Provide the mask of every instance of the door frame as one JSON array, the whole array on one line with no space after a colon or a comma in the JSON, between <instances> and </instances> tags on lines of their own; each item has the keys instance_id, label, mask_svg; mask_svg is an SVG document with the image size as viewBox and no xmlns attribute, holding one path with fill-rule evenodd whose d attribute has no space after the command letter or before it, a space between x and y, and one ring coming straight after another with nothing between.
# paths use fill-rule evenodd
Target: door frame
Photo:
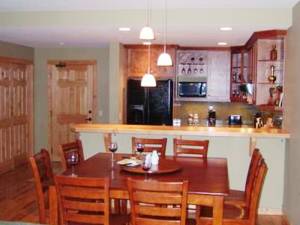
<instances>
[{"instance_id":1,"label":"door frame","mask_svg":"<svg viewBox=\"0 0 300 225\"><path fill-rule=\"evenodd\" d=\"M48 60L47 63L48 85L48 111L49 109L48 118L48 148L51 156L53 156L54 150L53 151L52 134L53 130L52 125L53 119L53 112L52 108L53 104L52 85L51 66L63 63L64 64L69 65L67 64L76 65L88 65L86 66L92 65L93 67L93 82L92 89L93 87L92 94L92 118L96 118L97 113L96 112L98 106L97 102L98 98L96 91L98 86L96 80L97 82L97 61L95 60L65 60L61 59L63 60Z\"/></svg>"}]
</instances>

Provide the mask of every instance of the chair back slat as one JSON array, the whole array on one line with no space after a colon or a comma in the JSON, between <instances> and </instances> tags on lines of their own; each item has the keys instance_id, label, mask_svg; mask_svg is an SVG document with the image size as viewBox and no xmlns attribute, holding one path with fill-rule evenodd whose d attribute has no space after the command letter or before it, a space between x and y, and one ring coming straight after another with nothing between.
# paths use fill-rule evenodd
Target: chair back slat
<instances>
[{"instance_id":1,"label":"chair back slat","mask_svg":"<svg viewBox=\"0 0 300 225\"><path fill-rule=\"evenodd\" d=\"M64 170L71 168L71 165L69 164L67 159L69 158L70 154L74 153L72 152L77 152L78 156L78 161L79 163L83 161L84 161L84 155L81 141L78 138L76 141L68 143L62 144L59 147L59 148L61 159L62 166Z\"/></svg>"},{"instance_id":2,"label":"chair back slat","mask_svg":"<svg viewBox=\"0 0 300 225\"><path fill-rule=\"evenodd\" d=\"M43 149L40 152L29 158L29 160L33 174L37 199L39 215L39 222L43 224L46 223L46 211L49 207L47 204L49 199L48 190L50 186L54 184L54 180L52 168L49 154L47 150Z\"/></svg>"},{"instance_id":3,"label":"chair back slat","mask_svg":"<svg viewBox=\"0 0 300 225\"><path fill-rule=\"evenodd\" d=\"M139 143L144 144L144 152L151 152L155 150L162 156L164 157L165 155L166 150L167 138L158 139L154 139L142 138L132 137L132 153L135 154L136 152L136 144Z\"/></svg>"},{"instance_id":4,"label":"chair back slat","mask_svg":"<svg viewBox=\"0 0 300 225\"><path fill-rule=\"evenodd\" d=\"M157 193L142 191L138 191L140 192L137 192L133 195L134 199L137 199L141 201L141 202L148 203L168 204L180 204L182 199L182 197L180 194L176 193L164 193L163 197L161 194L162 193Z\"/></svg>"},{"instance_id":5,"label":"chair back slat","mask_svg":"<svg viewBox=\"0 0 300 225\"><path fill-rule=\"evenodd\" d=\"M162 217L180 217L181 215L181 209L179 208L166 208L151 206L150 207L147 205L137 205L139 206L135 206L135 210L137 214L141 214L147 216L156 216L158 215Z\"/></svg>"},{"instance_id":6,"label":"chair back slat","mask_svg":"<svg viewBox=\"0 0 300 225\"><path fill-rule=\"evenodd\" d=\"M135 224L131 224L134 225L157 225L155 224L164 225L182 225L181 222L182 221L170 221L172 220L162 222L160 219L148 219L146 220L142 218L137 218Z\"/></svg>"},{"instance_id":7,"label":"chair back slat","mask_svg":"<svg viewBox=\"0 0 300 225\"><path fill-rule=\"evenodd\" d=\"M109 225L109 178L80 178L76 177L56 176L55 180L59 202L61 215L61 224L67 225L71 222L75 223L98 224Z\"/></svg>"},{"instance_id":8,"label":"chair back slat","mask_svg":"<svg viewBox=\"0 0 300 225\"><path fill-rule=\"evenodd\" d=\"M167 182L153 181L135 180L128 178L127 182L129 193L131 208L131 219L132 225L148 224L155 225L167 224L170 225L185 225L186 221L187 199L188 181L178 182Z\"/></svg>"},{"instance_id":9,"label":"chair back slat","mask_svg":"<svg viewBox=\"0 0 300 225\"><path fill-rule=\"evenodd\" d=\"M207 158L209 140L187 140L174 138L173 141L173 153L175 156L184 155L195 155L199 156L203 158Z\"/></svg>"}]
</instances>

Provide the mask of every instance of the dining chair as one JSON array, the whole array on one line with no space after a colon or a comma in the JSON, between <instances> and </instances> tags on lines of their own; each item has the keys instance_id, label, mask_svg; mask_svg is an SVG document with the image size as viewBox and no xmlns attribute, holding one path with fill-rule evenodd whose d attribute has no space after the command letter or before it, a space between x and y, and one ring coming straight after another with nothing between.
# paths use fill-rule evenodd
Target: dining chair
<instances>
[{"instance_id":1,"label":"dining chair","mask_svg":"<svg viewBox=\"0 0 300 225\"><path fill-rule=\"evenodd\" d=\"M156 225L166 224L171 225L185 225L186 223L187 199L188 181L176 182L168 182L145 180L135 180L131 178L127 178L127 183L131 208L131 225L147 224ZM174 204L178 207L173 207Z\"/></svg>"},{"instance_id":2,"label":"dining chair","mask_svg":"<svg viewBox=\"0 0 300 225\"><path fill-rule=\"evenodd\" d=\"M114 215L110 216L109 186L110 180L107 178L94 178L62 176L55 176L55 182L58 199L58 202L60 214L60 224L63 225L80 224L84 224L123 225L128 224L129 218L124 216L123 217Z\"/></svg>"},{"instance_id":3,"label":"dining chair","mask_svg":"<svg viewBox=\"0 0 300 225\"><path fill-rule=\"evenodd\" d=\"M244 206L249 205L251 197L251 193L254 183L255 176L259 167L260 162L263 158L259 150L260 149L254 149L249 166L246 182L244 191L236 190L230 190L229 195L225 197L225 204L230 205L237 207L241 209L241 212L240 217L242 218L244 215Z\"/></svg>"},{"instance_id":4,"label":"dining chair","mask_svg":"<svg viewBox=\"0 0 300 225\"><path fill-rule=\"evenodd\" d=\"M143 144L144 146L144 152L151 152L155 150L161 155L159 156L165 157L167 141L167 138L156 139L132 137L132 153L135 154L136 152L136 144L139 143Z\"/></svg>"},{"instance_id":5,"label":"dining chair","mask_svg":"<svg viewBox=\"0 0 300 225\"><path fill-rule=\"evenodd\" d=\"M71 153L76 152L78 155L78 161L79 163L83 161L84 161L84 155L81 141L78 139L77 139L73 142L67 143L59 145L59 149L61 160L62 168L65 170L69 168L71 168L71 166L68 162L68 159Z\"/></svg>"},{"instance_id":6,"label":"dining chair","mask_svg":"<svg viewBox=\"0 0 300 225\"><path fill-rule=\"evenodd\" d=\"M257 170L254 178L254 182L253 187L251 191L249 203L243 207L244 212L241 218L241 211L240 207L235 207L232 205L228 205L224 204L224 209L222 225L256 225L257 219L258 208L259 204L260 196L262 190L265 177L268 169L267 165L263 159L261 159ZM211 210L206 210L202 208L201 211L197 211L196 216L196 221L197 225L205 225L212 224L211 215ZM210 214L210 217L207 216Z\"/></svg>"},{"instance_id":7,"label":"dining chair","mask_svg":"<svg viewBox=\"0 0 300 225\"><path fill-rule=\"evenodd\" d=\"M41 151L33 156L29 158L29 160L33 174L33 176L35 184L35 188L37 200L39 216L39 223L44 224L49 221L48 213L49 207L49 193L48 191L50 186L55 184L54 183L54 178L51 163L49 154L47 150L43 149L41 149Z\"/></svg>"},{"instance_id":8,"label":"dining chair","mask_svg":"<svg viewBox=\"0 0 300 225\"><path fill-rule=\"evenodd\" d=\"M208 148L209 144L209 140L188 140L184 139L174 138L173 141L173 152L174 156L187 155L192 155L199 156L203 158L207 158Z\"/></svg>"}]
</instances>

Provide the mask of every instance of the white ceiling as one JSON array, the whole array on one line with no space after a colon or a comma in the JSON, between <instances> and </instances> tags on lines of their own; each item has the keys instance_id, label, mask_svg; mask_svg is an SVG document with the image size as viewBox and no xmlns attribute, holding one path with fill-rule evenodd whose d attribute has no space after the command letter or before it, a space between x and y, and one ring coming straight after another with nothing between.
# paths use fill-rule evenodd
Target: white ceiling
<instances>
[{"instance_id":1,"label":"white ceiling","mask_svg":"<svg viewBox=\"0 0 300 225\"><path fill-rule=\"evenodd\" d=\"M147 0L141 0L46 0L0 0L0 40L35 47L100 47L111 42L119 42L127 44L141 43L138 37L139 31L146 21L145 12ZM223 41L228 42L229 46L244 44L254 31L273 29L288 29L291 24L292 16L292 7L300 0L253 0L249 1L241 0L168 0L168 43L189 46L216 46L216 42ZM151 0L151 25L157 33L155 43L163 43L163 0ZM131 31L123 34L117 30L121 26L131 27ZM222 26L232 26L234 31L222 32L218 29Z\"/></svg>"}]
</instances>

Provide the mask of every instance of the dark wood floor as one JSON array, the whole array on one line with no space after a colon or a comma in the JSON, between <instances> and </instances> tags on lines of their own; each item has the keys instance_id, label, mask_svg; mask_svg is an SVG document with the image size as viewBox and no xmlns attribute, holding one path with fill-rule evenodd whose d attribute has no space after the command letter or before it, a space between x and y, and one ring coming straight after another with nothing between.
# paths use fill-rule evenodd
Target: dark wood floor
<instances>
[{"instance_id":1,"label":"dark wood floor","mask_svg":"<svg viewBox=\"0 0 300 225\"><path fill-rule=\"evenodd\" d=\"M13 171L0 175L0 220L17 221L36 222L38 221L37 212L37 208L36 199L33 180L32 176L31 171L28 165L23 165L25 166L20 167ZM289 225L286 219L282 216L278 216L260 215L258 221L258 225ZM59 164L55 163L54 165L55 171L60 171Z\"/></svg>"}]
</instances>

